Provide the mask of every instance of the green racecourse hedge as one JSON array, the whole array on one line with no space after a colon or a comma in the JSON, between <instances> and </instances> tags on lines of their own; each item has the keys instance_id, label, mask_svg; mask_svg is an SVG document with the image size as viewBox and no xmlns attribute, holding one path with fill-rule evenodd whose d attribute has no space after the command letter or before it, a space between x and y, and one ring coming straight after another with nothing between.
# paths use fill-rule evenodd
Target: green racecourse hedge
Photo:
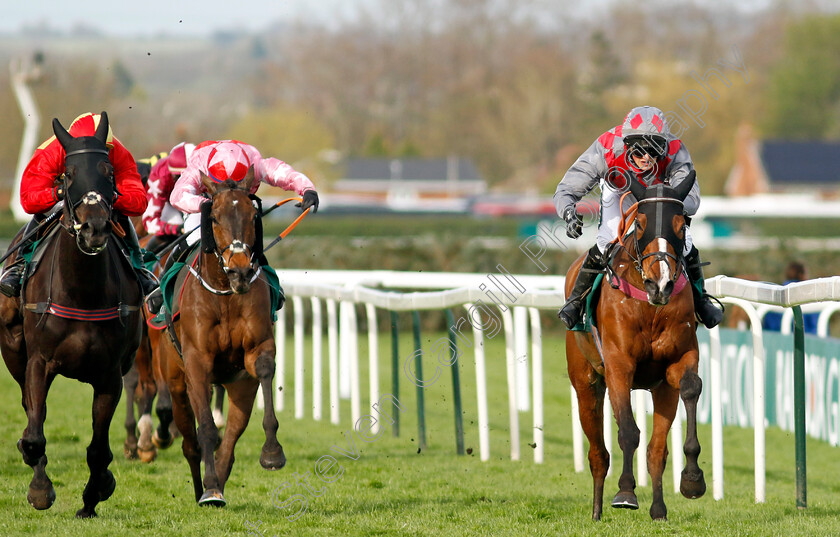
<instances>
[{"instance_id":1,"label":"green racecourse hedge","mask_svg":"<svg viewBox=\"0 0 840 537\"><path fill-rule=\"evenodd\" d=\"M380 269L467 272L496 272L496 264L501 264L512 273L543 274L534 262L518 248L532 233L537 220L513 218L477 218L465 216L332 216L319 213L305 219L283 241L268 252L269 261L278 268L292 268L366 270ZM804 250L796 240L788 238L789 228L779 221L762 223L758 220L753 231L774 230L764 236L778 238L777 246L742 252L737 251L705 249L701 252L704 260L713 263L705 268L707 278L714 275L747 276L759 280L781 283L786 264L793 259L804 261L812 278L837 275L840 251ZM577 256L577 252L554 250L545 255L542 261L549 268L544 274L563 274ZM797 232L807 237L830 238L838 227L823 221L820 225L796 226ZM281 231L288 222L272 219L266 222L266 241Z\"/></svg>"},{"instance_id":2,"label":"green racecourse hedge","mask_svg":"<svg viewBox=\"0 0 840 537\"><path fill-rule=\"evenodd\" d=\"M519 245L533 232L537 219L503 217L499 218L441 215L330 215L323 212L305 218L283 241L268 252L269 261L277 268L369 270L379 269L466 272L496 272L496 265L501 264L512 273L542 274L537 265L519 249ZM745 276L764 281L781 282L786 264L793 259L803 260L811 278L835 275L840 261L840 251L803 250L796 240L787 238L792 222L783 220L755 220L751 230L757 234L780 239L776 247L744 252L706 249L702 253L703 259L713 263L705 269L707 277L718 274ZM831 237L837 228L835 221L816 220L796 223L797 233L807 237ZM553 250L541 260L548 268L546 274L563 274L578 253ZM265 223L266 243L290 223L290 212L279 218L268 218ZM0 213L0 237L11 238L20 227L6 210Z\"/></svg>"}]
</instances>

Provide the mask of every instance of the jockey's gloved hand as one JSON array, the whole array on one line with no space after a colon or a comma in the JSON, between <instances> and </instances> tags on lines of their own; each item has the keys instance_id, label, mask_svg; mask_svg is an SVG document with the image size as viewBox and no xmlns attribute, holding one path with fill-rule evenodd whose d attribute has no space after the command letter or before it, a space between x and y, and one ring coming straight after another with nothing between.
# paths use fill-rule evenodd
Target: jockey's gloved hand
<instances>
[{"instance_id":1,"label":"jockey's gloved hand","mask_svg":"<svg viewBox=\"0 0 840 537\"><path fill-rule=\"evenodd\" d=\"M63 186L58 185L60 186L55 186L53 189L53 194L54 198L58 201L60 201L64 199L64 191Z\"/></svg>"},{"instance_id":2,"label":"jockey's gloved hand","mask_svg":"<svg viewBox=\"0 0 840 537\"><path fill-rule=\"evenodd\" d=\"M318 209L319 203L319 198L317 192L314 190L308 190L303 193L302 197L302 201L296 204L296 206L301 208L304 212L307 208L312 207L312 213L316 213Z\"/></svg>"},{"instance_id":3,"label":"jockey's gloved hand","mask_svg":"<svg viewBox=\"0 0 840 537\"><path fill-rule=\"evenodd\" d=\"M581 236L583 219L582 215L577 213L575 206L571 205L564 210L563 217L566 223L566 233L568 237L575 239Z\"/></svg>"}]
</instances>

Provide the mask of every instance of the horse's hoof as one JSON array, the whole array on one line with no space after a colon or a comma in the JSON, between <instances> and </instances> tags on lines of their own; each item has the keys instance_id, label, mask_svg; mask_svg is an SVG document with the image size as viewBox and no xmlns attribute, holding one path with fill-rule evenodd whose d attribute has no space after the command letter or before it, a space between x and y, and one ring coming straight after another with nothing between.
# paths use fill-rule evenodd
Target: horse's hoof
<instances>
[{"instance_id":1,"label":"horse's hoof","mask_svg":"<svg viewBox=\"0 0 840 537\"><path fill-rule=\"evenodd\" d=\"M680 491L683 496L689 499L694 499L702 497L705 493L706 487L703 471L699 468L695 471L690 472L685 469L683 469L681 476Z\"/></svg>"},{"instance_id":2,"label":"horse's hoof","mask_svg":"<svg viewBox=\"0 0 840 537\"><path fill-rule=\"evenodd\" d=\"M93 518L97 516L94 506L89 509L86 506L76 512L76 518Z\"/></svg>"},{"instance_id":3,"label":"horse's hoof","mask_svg":"<svg viewBox=\"0 0 840 537\"><path fill-rule=\"evenodd\" d=\"M217 489L207 489L198 501L199 506L204 506L223 507L226 505L226 501L221 491Z\"/></svg>"},{"instance_id":4,"label":"horse's hoof","mask_svg":"<svg viewBox=\"0 0 840 537\"><path fill-rule=\"evenodd\" d=\"M105 474L100 483L99 500L102 501L109 499L115 490L116 486L116 481L113 474L110 470L105 470ZM96 516L94 512L94 516Z\"/></svg>"},{"instance_id":5,"label":"horse's hoof","mask_svg":"<svg viewBox=\"0 0 840 537\"><path fill-rule=\"evenodd\" d=\"M166 449L172 446L174 442L174 437L170 436L168 439L164 439L159 436L157 430L155 430L152 436L152 443L159 449Z\"/></svg>"},{"instance_id":6,"label":"horse's hoof","mask_svg":"<svg viewBox=\"0 0 840 537\"><path fill-rule=\"evenodd\" d=\"M137 454L140 460L145 463L151 463L156 459L157 455L157 450L155 447L151 447L151 448L147 450L139 449L137 450Z\"/></svg>"},{"instance_id":7,"label":"horse's hoof","mask_svg":"<svg viewBox=\"0 0 840 537\"><path fill-rule=\"evenodd\" d=\"M652 503L650 510L650 516L653 521L667 521L667 509L663 501L658 503Z\"/></svg>"},{"instance_id":8,"label":"horse's hoof","mask_svg":"<svg viewBox=\"0 0 840 537\"><path fill-rule=\"evenodd\" d=\"M281 446L276 450L269 451L263 448L260 459L260 463L263 468L269 470L278 470L284 467L286 463L286 458Z\"/></svg>"},{"instance_id":9,"label":"horse's hoof","mask_svg":"<svg viewBox=\"0 0 840 537\"><path fill-rule=\"evenodd\" d=\"M45 510L50 508L56 500L56 494L51 481L47 477L47 487L41 488L30 486L27 496L27 499L30 505L37 510Z\"/></svg>"},{"instance_id":10,"label":"horse's hoof","mask_svg":"<svg viewBox=\"0 0 840 537\"><path fill-rule=\"evenodd\" d=\"M637 510L639 507L636 495L632 492L625 492L619 491L614 498L611 504L612 508L619 508Z\"/></svg>"},{"instance_id":11,"label":"horse's hoof","mask_svg":"<svg viewBox=\"0 0 840 537\"><path fill-rule=\"evenodd\" d=\"M124 445L124 454L125 458L129 460L133 460L138 458L137 448L136 444L129 444L127 441Z\"/></svg>"}]
</instances>

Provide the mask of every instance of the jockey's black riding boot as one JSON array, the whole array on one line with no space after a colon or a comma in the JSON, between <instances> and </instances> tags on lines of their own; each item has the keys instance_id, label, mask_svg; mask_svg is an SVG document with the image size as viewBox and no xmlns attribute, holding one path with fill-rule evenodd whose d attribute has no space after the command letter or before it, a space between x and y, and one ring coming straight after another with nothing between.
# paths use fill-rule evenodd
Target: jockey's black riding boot
<instances>
[{"instance_id":1,"label":"jockey's black riding boot","mask_svg":"<svg viewBox=\"0 0 840 537\"><path fill-rule=\"evenodd\" d=\"M590 290L598 274L604 270L605 266L602 254L596 245L589 250L586 258L583 263L576 279L573 289L565 304L559 312L558 316L571 331L579 321L584 299Z\"/></svg>"},{"instance_id":2,"label":"jockey's black riding boot","mask_svg":"<svg viewBox=\"0 0 840 537\"><path fill-rule=\"evenodd\" d=\"M26 262L21 252L28 246L25 244L19 246L15 261L7 267L0 281L0 292L9 297L14 298L20 295L23 274ZM34 218L26 224L20 237L25 237L37 225L38 221ZM31 239L27 239L26 243L31 242Z\"/></svg>"},{"instance_id":3,"label":"jockey's black riding boot","mask_svg":"<svg viewBox=\"0 0 840 537\"><path fill-rule=\"evenodd\" d=\"M691 250L685 259L686 269L687 274L690 281L694 300L695 312L698 319L708 328L712 328L717 325L722 321L724 312L713 304L704 287L704 277L699 252L693 245Z\"/></svg>"}]
</instances>

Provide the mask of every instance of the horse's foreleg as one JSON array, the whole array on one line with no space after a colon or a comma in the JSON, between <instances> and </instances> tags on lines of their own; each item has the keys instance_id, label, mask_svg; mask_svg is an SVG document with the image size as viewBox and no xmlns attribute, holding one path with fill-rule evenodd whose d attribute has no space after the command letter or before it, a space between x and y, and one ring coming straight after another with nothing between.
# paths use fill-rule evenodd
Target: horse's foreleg
<instances>
[{"instance_id":1,"label":"horse's foreleg","mask_svg":"<svg viewBox=\"0 0 840 537\"><path fill-rule=\"evenodd\" d=\"M606 371L607 387L609 391L610 400L618 427L618 443L622 453L623 463L622 472L619 478L619 491L614 498L611 505L616 508L638 509L638 500L635 494L636 483L633 471L633 459L640 442L640 432L634 418L630 399L633 375L633 371L620 369L608 363ZM627 363L631 362L629 358L620 356L610 361L616 363Z\"/></svg>"},{"instance_id":2,"label":"horse's foreleg","mask_svg":"<svg viewBox=\"0 0 840 537\"><path fill-rule=\"evenodd\" d=\"M182 452L189 465L194 487L195 500L199 501L203 492L200 469L201 455L196 434L195 417L188 398L186 385L183 373L173 365L173 371L169 373L167 380L167 392L171 397L171 410L174 421L183 438L182 445Z\"/></svg>"},{"instance_id":3,"label":"horse's foreleg","mask_svg":"<svg viewBox=\"0 0 840 537\"><path fill-rule=\"evenodd\" d=\"M686 434L684 446L684 452L686 456L686 464L681 476L680 492L687 498L691 499L698 498L704 495L706 488L704 476L698 464L698 458L701 450L697 436L696 413L698 400L702 390L702 381L697 373L699 357L696 349L685 353L680 360L670 366L666 372L666 380L671 387L678 391L683 401L686 412Z\"/></svg>"},{"instance_id":4,"label":"horse's foreleg","mask_svg":"<svg viewBox=\"0 0 840 537\"><path fill-rule=\"evenodd\" d=\"M648 471L651 477L652 489L652 503L649 514L653 520L667 519L667 508L664 502L663 491L663 477L666 466L668 451L668 434L676 414L679 397L679 392L667 383L663 383L651 390L654 408L653 428L647 450L647 461Z\"/></svg>"},{"instance_id":5,"label":"horse's foreleg","mask_svg":"<svg viewBox=\"0 0 840 537\"><path fill-rule=\"evenodd\" d=\"M189 354L184 352L184 361L186 368L186 376L187 392L191 406L198 423L197 438L202 460L204 464L204 476L203 483L204 491L199 500L200 505L224 506L226 502L223 495L221 484L215 465L214 453L219 441L218 430L213 420L211 408L211 385L209 381L209 373L204 367L205 363L213 364L211 359L194 352Z\"/></svg>"},{"instance_id":6,"label":"horse's foreleg","mask_svg":"<svg viewBox=\"0 0 840 537\"><path fill-rule=\"evenodd\" d=\"M123 383L126 394L126 416L125 421L126 439L124 443L124 456L128 459L136 459L138 442L137 435L137 424L135 416L134 401L136 388L139 382L139 374L135 363L123 377Z\"/></svg>"},{"instance_id":7,"label":"horse's foreleg","mask_svg":"<svg viewBox=\"0 0 840 537\"><path fill-rule=\"evenodd\" d=\"M702 497L706 490L706 485L703 472L698 465L698 458L701 450L697 434L696 414L699 397L702 390L702 381L697 373L689 369L683 376L680 382L680 394L686 410L686 435L684 447L684 452L686 456L686 464L681 475L680 491L685 498L693 499Z\"/></svg>"},{"instance_id":8,"label":"horse's foreleg","mask_svg":"<svg viewBox=\"0 0 840 537\"><path fill-rule=\"evenodd\" d=\"M274 470L283 468L286 463L286 458L282 447L277 439L277 432L279 425L275 412L273 397L273 381L275 369L274 355L275 356L273 341L270 346L259 353L254 363L254 372L262 390L264 405L263 427L265 434L265 442L262 449L260 463L264 469Z\"/></svg>"},{"instance_id":9,"label":"horse's foreleg","mask_svg":"<svg viewBox=\"0 0 840 537\"><path fill-rule=\"evenodd\" d=\"M34 508L41 510L50 508L55 500L55 491L45 469L47 458L45 453L46 443L43 426L46 416L46 398L52 378L47 376L44 360L36 357L29 360L26 367L26 380L24 394L24 405L27 414L28 422L21 438L18 443L18 448L22 455L25 463L33 468L33 477L30 483L27 499Z\"/></svg>"},{"instance_id":10,"label":"horse's foreleg","mask_svg":"<svg viewBox=\"0 0 840 537\"><path fill-rule=\"evenodd\" d=\"M247 426L252 410L259 382L249 377L226 386L228 395L230 399L227 426L220 447L216 454L216 470L221 482L221 489L224 493L224 487L230 473L235 460L235 445Z\"/></svg>"},{"instance_id":11,"label":"horse's foreleg","mask_svg":"<svg viewBox=\"0 0 840 537\"><path fill-rule=\"evenodd\" d=\"M87 449L87 461L90 471L90 476L83 492L83 506L75 515L80 518L96 517L95 507L99 502L107 500L115 490L116 482L112 473L108 468L113 458L109 445L109 429L122 392L122 379L117 373L100 385L94 385L94 394L92 411L93 419L93 434L91 442Z\"/></svg>"}]
</instances>

